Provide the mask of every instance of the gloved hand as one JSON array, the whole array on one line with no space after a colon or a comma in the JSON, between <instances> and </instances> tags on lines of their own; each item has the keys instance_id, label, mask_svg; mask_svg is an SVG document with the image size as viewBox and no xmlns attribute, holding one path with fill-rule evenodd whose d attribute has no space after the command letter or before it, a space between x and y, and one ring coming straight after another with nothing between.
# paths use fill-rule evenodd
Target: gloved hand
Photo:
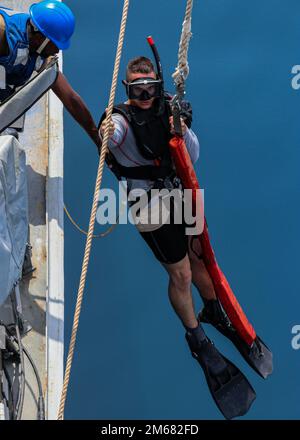
<instances>
[{"instance_id":1,"label":"gloved hand","mask_svg":"<svg viewBox=\"0 0 300 440\"><path fill-rule=\"evenodd\" d=\"M183 118L182 117L180 118L181 124L182 135L184 135L186 133L187 129L187 125L185 123ZM174 125L173 116L170 116L169 120L170 126L170 130L171 134L175 134Z\"/></svg>"}]
</instances>

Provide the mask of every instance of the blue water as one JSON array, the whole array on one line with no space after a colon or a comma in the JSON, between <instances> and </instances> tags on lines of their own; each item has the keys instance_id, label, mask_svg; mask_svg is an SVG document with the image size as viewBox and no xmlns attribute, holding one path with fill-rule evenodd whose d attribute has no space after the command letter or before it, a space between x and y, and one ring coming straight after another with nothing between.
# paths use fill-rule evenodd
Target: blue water
<instances>
[{"instance_id":1,"label":"blue water","mask_svg":"<svg viewBox=\"0 0 300 440\"><path fill-rule=\"evenodd\" d=\"M300 417L299 395L300 391L300 352L291 348L291 327L300 323L299 262L300 186L299 182L300 144L299 114L300 92L291 88L292 66L300 63L300 0L254 0L248 3L237 0L203 0L194 2L193 33L189 54L190 74L187 84L187 96L192 101L194 110L194 130L200 139L201 153L196 169L205 192L206 211L213 243L220 263L247 314L257 330L274 352L274 373L266 382L259 378L245 363L230 344L212 329L207 330L218 347L246 373L257 392L257 399L246 419L295 419ZM163 419L221 419L220 415L210 397L200 368L190 355L184 339L184 332L168 301L166 275L133 227L120 225L109 237L94 241L90 263L66 410L66 419ZM85 100L97 121L107 104L122 6L122 0L68 0L77 17L77 27L72 46L64 55L64 71L73 86ZM164 66L167 88L173 90L171 75L177 62L177 52L185 1L131 1L117 100L124 100L124 91L121 83L127 59L141 54L151 56L144 37L152 33L158 44ZM96 149L67 113L65 119L65 202L80 224L87 228L97 167ZM69 340L85 241L66 219L65 226L65 298L66 350ZM116 188L116 181L106 169L103 185ZM195 294L196 307L201 303Z\"/></svg>"}]
</instances>

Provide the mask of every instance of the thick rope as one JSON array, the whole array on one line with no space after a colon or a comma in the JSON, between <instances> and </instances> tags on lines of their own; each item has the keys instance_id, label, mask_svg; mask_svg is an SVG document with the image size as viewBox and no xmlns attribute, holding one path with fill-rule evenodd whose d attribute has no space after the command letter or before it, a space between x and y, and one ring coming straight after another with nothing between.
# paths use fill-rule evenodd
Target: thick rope
<instances>
[{"instance_id":1,"label":"thick rope","mask_svg":"<svg viewBox=\"0 0 300 440\"><path fill-rule=\"evenodd\" d=\"M80 314L88 267L95 221L100 189L105 161L105 158L108 146L109 133L116 90L121 57L125 33L129 6L129 0L124 0L123 10L117 49L109 100L107 112L107 122L105 129L102 146L95 187L94 197L91 211L90 220L84 255L80 280L77 299L74 316L73 325L69 349L66 365L65 373L58 416L59 421L64 419L64 411L72 363Z\"/></svg>"},{"instance_id":2,"label":"thick rope","mask_svg":"<svg viewBox=\"0 0 300 440\"><path fill-rule=\"evenodd\" d=\"M189 74L188 55L189 42L192 36L191 27L192 18L193 0L187 0L186 10L185 12L185 16L182 27L182 32L179 46L178 59L178 64L173 75L172 76L177 87L183 85Z\"/></svg>"}]
</instances>

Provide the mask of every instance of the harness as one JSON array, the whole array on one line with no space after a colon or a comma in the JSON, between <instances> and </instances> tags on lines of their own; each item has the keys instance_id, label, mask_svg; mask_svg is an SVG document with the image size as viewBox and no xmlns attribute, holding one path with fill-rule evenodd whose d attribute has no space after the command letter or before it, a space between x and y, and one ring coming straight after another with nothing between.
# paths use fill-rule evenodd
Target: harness
<instances>
[{"instance_id":1,"label":"harness","mask_svg":"<svg viewBox=\"0 0 300 440\"><path fill-rule=\"evenodd\" d=\"M168 145L171 138L169 119L171 113L169 104L171 96L165 93L164 100L164 104L162 107L159 99L154 103L153 108L148 111L140 110L136 107L122 103L113 107L113 114L121 114L127 121L133 132L139 152L146 159L155 161L156 165L149 165L130 167L124 166L119 163L111 152L107 152L106 161L107 165L120 181L123 178L142 180L160 181L160 187L166 181L171 180L176 176ZM188 127L191 127L192 117L192 112L190 104L186 100L182 108L182 114ZM105 112L100 119L99 127L106 116Z\"/></svg>"}]
</instances>

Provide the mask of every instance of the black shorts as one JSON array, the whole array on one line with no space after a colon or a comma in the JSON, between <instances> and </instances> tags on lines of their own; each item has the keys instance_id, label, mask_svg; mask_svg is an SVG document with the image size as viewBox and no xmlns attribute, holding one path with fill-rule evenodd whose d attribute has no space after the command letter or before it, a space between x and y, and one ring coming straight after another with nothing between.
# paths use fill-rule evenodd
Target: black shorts
<instances>
[{"instance_id":1,"label":"black shorts","mask_svg":"<svg viewBox=\"0 0 300 440\"><path fill-rule=\"evenodd\" d=\"M161 262L167 264L173 264L182 260L188 254L188 237L186 234L186 229L187 225L185 223L177 224L174 221L174 216L172 211L170 223L165 224L158 229L151 232L140 232L140 234L153 252L156 258Z\"/></svg>"}]
</instances>

